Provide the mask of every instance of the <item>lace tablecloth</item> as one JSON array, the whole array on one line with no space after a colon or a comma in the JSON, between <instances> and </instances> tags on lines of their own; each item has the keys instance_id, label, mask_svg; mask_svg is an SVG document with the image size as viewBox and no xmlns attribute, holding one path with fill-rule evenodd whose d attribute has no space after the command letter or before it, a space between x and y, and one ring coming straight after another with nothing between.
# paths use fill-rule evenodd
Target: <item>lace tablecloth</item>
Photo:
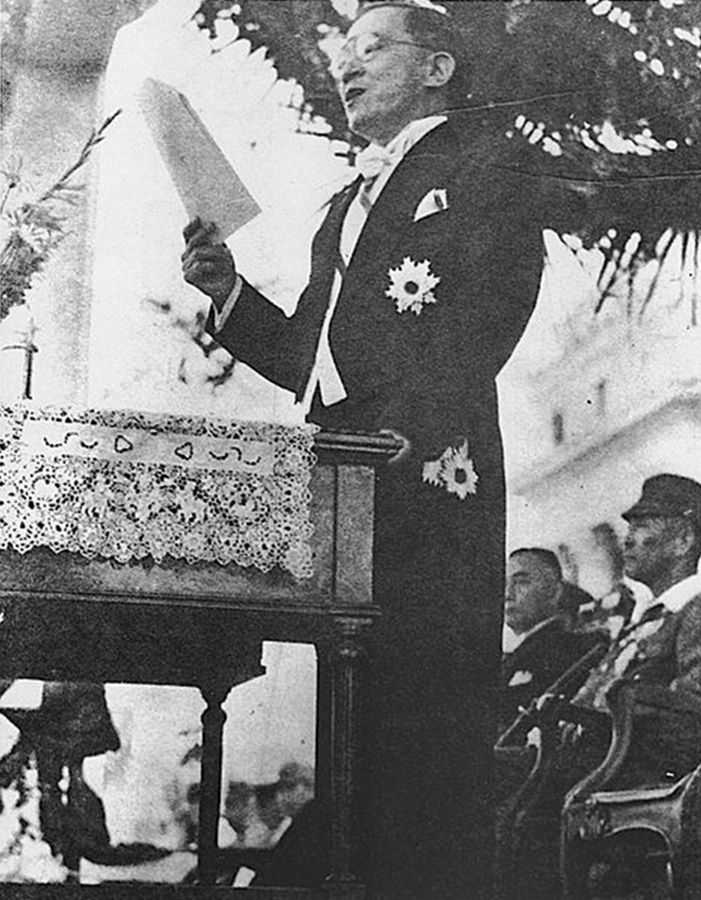
<instances>
[{"instance_id":1,"label":"lace tablecloth","mask_svg":"<svg viewBox=\"0 0 701 900\"><path fill-rule=\"evenodd\" d=\"M26 404L0 408L0 549L12 548L22 553L40 546L76 552L87 558L103 557L124 563L149 557L160 563L166 558L254 566L266 572L278 565L300 579L311 575L309 484L313 462L313 428L164 415L120 410L39 409Z\"/></svg>"}]
</instances>

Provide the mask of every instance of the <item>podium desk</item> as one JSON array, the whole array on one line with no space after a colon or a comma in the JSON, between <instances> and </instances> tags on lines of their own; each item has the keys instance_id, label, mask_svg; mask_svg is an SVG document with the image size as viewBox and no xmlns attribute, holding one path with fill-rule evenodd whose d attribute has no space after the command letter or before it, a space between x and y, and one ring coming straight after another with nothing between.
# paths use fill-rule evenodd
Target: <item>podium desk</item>
<instances>
[{"instance_id":1,"label":"podium desk","mask_svg":"<svg viewBox=\"0 0 701 900\"><path fill-rule=\"evenodd\" d=\"M372 592L372 563L375 471L399 449L395 439L381 435L320 433L314 441L318 461L311 478L313 577L299 581L279 568L268 572L213 563L118 563L36 548L26 553L0 551L0 603L5 617L0 629L0 677L74 681L145 683L196 686L204 698L198 865L202 884L195 886L117 884L103 885L4 885L3 896L25 898L99 897L103 900L220 897L235 890L214 885L221 854L216 843L221 794L223 703L231 688L263 673L259 656L263 639L314 643L317 653L317 793L331 811L329 874L323 885L315 890L288 887L235 889L249 898L313 898L362 900L366 893L355 872L354 819L362 696L360 689L364 642L379 611Z\"/></svg>"}]
</instances>

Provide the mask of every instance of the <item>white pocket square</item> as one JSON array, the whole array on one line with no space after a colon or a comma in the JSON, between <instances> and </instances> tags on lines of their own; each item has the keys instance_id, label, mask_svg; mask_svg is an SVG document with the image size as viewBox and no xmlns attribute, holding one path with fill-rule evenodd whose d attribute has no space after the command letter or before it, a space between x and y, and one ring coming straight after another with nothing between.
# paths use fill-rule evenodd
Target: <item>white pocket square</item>
<instances>
[{"instance_id":1,"label":"white pocket square","mask_svg":"<svg viewBox=\"0 0 701 900\"><path fill-rule=\"evenodd\" d=\"M416 222L428 216L448 210L448 201L446 189L440 188L433 188L422 198L415 211L413 221Z\"/></svg>"},{"instance_id":2,"label":"white pocket square","mask_svg":"<svg viewBox=\"0 0 701 900\"><path fill-rule=\"evenodd\" d=\"M527 684L533 681L533 672L522 670L517 670L512 676L508 684L508 687L515 687Z\"/></svg>"}]
</instances>

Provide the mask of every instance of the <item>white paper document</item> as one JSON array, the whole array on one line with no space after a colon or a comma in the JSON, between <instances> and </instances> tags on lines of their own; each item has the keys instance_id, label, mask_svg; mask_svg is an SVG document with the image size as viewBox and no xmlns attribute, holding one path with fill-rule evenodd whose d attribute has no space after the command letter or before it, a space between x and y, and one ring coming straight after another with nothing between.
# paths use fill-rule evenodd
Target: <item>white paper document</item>
<instances>
[{"instance_id":1,"label":"white paper document","mask_svg":"<svg viewBox=\"0 0 701 900\"><path fill-rule=\"evenodd\" d=\"M185 96L171 86L149 77L143 83L138 96L138 103L189 219L199 216L202 220L216 222L221 238L225 239L253 219L261 210Z\"/></svg>"}]
</instances>

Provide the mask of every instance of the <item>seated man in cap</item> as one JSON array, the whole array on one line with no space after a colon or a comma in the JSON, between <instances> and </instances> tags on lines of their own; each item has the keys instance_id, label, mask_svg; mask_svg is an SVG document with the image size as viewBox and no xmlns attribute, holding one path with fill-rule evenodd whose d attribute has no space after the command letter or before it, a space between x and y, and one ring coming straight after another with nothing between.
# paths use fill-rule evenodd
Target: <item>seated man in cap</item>
<instances>
[{"instance_id":1,"label":"seated man in cap","mask_svg":"<svg viewBox=\"0 0 701 900\"><path fill-rule=\"evenodd\" d=\"M578 710L606 712L606 697L613 686L623 678L666 686L681 696L701 699L701 575L697 572L701 552L701 484L689 478L662 473L646 480L639 500L622 515L629 525L624 547L624 565L627 576L650 587L651 598L648 602L638 601L627 626L622 629L606 655L574 698L572 708L575 718ZM654 775L685 770L701 761L701 747L695 735L689 742L680 732L666 733L659 723L647 721L636 724L632 749L636 767Z\"/></svg>"},{"instance_id":2,"label":"seated man in cap","mask_svg":"<svg viewBox=\"0 0 701 900\"><path fill-rule=\"evenodd\" d=\"M701 701L701 576L697 570L701 549L701 484L689 478L663 473L645 481L640 499L622 515L629 525L624 547L625 575L648 586L653 599L636 605L629 620L571 701L561 726L561 742L554 764L554 775L538 808L538 828L523 841L518 859L514 863L529 900L543 900L552 896L556 886L548 881L548 872L557 880L557 852L560 810L565 793L602 762L610 743L610 720L606 698L613 687L629 679L670 689L682 703L686 697L692 709ZM615 787L676 779L701 763L701 718L685 717L685 728L670 724L673 716L661 708L659 714L636 718L626 763ZM538 872L531 872L529 865L537 856ZM504 771L501 778L506 781L510 774Z\"/></svg>"}]
</instances>

